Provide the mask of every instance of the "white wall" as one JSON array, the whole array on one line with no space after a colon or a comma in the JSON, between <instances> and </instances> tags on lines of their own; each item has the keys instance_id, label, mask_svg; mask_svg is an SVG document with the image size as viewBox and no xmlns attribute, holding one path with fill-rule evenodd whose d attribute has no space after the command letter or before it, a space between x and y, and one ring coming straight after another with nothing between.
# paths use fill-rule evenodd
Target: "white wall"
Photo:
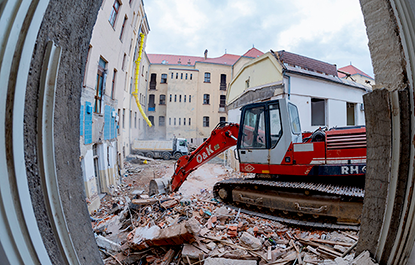
<instances>
[{"instance_id":1,"label":"white wall","mask_svg":"<svg viewBox=\"0 0 415 265\"><path fill-rule=\"evenodd\" d=\"M347 102L356 103L355 118L356 125L365 125L364 112L360 110L360 104L364 103L362 97L366 92L364 90L343 85L312 78L294 75L291 75L291 91L290 100L299 108L302 131L313 131L320 126L311 126L311 98L317 98L326 99L326 124L329 128L337 126L347 126L347 115L346 104Z\"/></svg>"}]
</instances>

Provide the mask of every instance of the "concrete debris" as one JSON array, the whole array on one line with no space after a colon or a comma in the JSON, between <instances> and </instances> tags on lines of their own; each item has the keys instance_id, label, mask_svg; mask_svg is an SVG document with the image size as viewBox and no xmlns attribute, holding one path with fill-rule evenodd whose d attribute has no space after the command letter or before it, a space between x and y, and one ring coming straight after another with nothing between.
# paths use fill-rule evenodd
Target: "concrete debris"
<instances>
[{"instance_id":1,"label":"concrete debris","mask_svg":"<svg viewBox=\"0 0 415 265\"><path fill-rule=\"evenodd\" d=\"M354 250L359 236L355 231L335 231L293 227L284 225L278 222L242 213L215 200L210 190L204 190L199 194L184 197L180 194L149 196L143 193L141 187L134 184L135 179L129 178L127 183L113 188L113 192L101 199L101 208L91 215L91 224L96 237L98 247L102 250L104 264L163 264L167 265L196 264L205 265L238 264L288 264L360 265L375 265L368 252L364 252L355 258ZM154 175L159 176L160 172L154 169ZM138 166L129 166L132 170ZM156 160L151 163L160 163Z\"/></svg>"},{"instance_id":2,"label":"concrete debris","mask_svg":"<svg viewBox=\"0 0 415 265\"><path fill-rule=\"evenodd\" d=\"M261 240L255 237L249 233L245 232L243 232L241 238L240 236L240 241L245 245L252 249L257 250L258 250L262 247L262 243Z\"/></svg>"},{"instance_id":3,"label":"concrete debris","mask_svg":"<svg viewBox=\"0 0 415 265\"><path fill-rule=\"evenodd\" d=\"M216 258L207 258L204 264L207 265L256 265L257 263L256 261L252 260L240 260L234 259Z\"/></svg>"}]
</instances>

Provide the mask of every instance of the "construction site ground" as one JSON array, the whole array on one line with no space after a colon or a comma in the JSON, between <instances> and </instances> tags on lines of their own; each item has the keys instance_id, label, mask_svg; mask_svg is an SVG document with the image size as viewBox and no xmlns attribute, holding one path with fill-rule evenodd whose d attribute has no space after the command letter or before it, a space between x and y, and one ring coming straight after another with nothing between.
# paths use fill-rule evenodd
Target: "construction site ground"
<instances>
[{"instance_id":1,"label":"construction site ground","mask_svg":"<svg viewBox=\"0 0 415 265\"><path fill-rule=\"evenodd\" d=\"M215 182L228 178L247 177L224 166L223 160L216 158L192 172L177 193L168 195L148 196L149 181L154 178L169 178L173 175L175 160L148 160L136 159L125 163L125 173L119 186L110 188L110 192L101 199L101 207L91 215L91 224L105 264L184 264L189 265L208 264L288 264L323 264L327 265L376 264L366 252L356 254L354 250L358 239L358 231L344 231L322 230L294 226L245 214L227 206L213 198L212 191Z\"/></svg>"}]
</instances>

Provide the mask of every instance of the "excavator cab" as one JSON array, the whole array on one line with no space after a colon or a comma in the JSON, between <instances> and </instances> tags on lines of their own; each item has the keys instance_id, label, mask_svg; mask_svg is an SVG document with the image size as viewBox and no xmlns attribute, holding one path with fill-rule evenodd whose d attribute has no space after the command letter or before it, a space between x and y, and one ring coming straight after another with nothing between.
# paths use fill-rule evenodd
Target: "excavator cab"
<instances>
[{"instance_id":1,"label":"excavator cab","mask_svg":"<svg viewBox=\"0 0 415 265\"><path fill-rule=\"evenodd\" d=\"M297 107L286 99L279 99L265 102L251 104L244 106L241 110L241 115L240 128L237 145L237 150L241 165L241 171L246 172L264 174L269 174L271 165L293 162L291 161L286 161L285 155L289 149L292 143L302 143L302 138L301 129L298 111Z\"/></svg>"}]
</instances>

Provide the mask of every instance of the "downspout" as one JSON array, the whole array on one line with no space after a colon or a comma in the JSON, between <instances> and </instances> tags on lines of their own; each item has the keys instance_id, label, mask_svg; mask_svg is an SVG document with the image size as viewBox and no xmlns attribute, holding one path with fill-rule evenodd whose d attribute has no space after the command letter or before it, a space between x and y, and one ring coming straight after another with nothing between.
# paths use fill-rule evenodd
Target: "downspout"
<instances>
[{"instance_id":1,"label":"downspout","mask_svg":"<svg viewBox=\"0 0 415 265\"><path fill-rule=\"evenodd\" d=\"M139 54L135 62L136 66L135 77L135 89L133 93L132 91L132 94L134 97L139 110L144 119L147 123L149 127L152 127L152 125L148 118L144 112L139 101L138 94L138 88L139 68L142 55L144 39L145 35L142 33L140 33L140 43Z\"/></svg>"},{"instance_id":2,"label":"downspout","mask_svg":"<svg viewBox=\"0 0 415 265\"><path fill-rule=\"evenodd\" d=\"M283 75L283 77L287 77L288 79L288 93L287 91L288 96L288 100L290 100L291 87L290 76L288 75L284 72Z\"/></svg>"}]
</instances>

